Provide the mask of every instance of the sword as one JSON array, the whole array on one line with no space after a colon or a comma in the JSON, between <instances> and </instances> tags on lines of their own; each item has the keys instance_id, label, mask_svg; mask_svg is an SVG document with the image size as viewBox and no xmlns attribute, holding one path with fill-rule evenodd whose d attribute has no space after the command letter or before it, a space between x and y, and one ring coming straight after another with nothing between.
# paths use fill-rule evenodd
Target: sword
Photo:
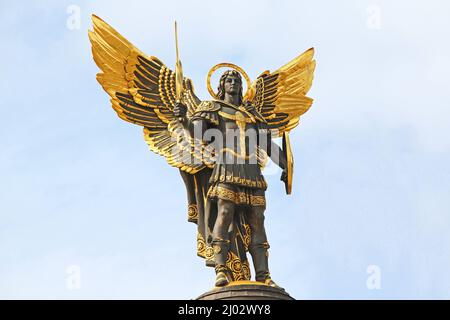
<instances>
[{"instance_id":1,"label":"sword","mask_svg":"<svg viewBox=\"0 0 450 320\"><path fill-rule=\"evenodd\" d=\"M181 101L184 88L183 83L183 77L182 66L181 62L179 58L178 39L177 28L177 23L175 20L175 35L176 55L175 76L175 87L176 99L176 103L178 103ZM180 116L179 121L181 122L184 120Z\"/></svg>"}]
</instances>

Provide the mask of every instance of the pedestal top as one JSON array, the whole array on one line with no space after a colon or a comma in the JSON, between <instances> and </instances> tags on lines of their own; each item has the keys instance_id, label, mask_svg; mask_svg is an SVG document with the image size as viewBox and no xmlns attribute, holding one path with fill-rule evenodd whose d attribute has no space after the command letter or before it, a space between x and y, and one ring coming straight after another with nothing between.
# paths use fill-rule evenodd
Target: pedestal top
<instances>
[{"instance_id":1,"label":"pedestal top","mask_svg":"<svg viewBox=\"0 0 450 320\"><path fill-rule=\"evenodd\" d=\"M235 281L223 287L216 287L205 293L199 296L196 300L295 300L288 293L281 289L268 286L262 283L254 281Z\"/></svg>"}]
</instances>

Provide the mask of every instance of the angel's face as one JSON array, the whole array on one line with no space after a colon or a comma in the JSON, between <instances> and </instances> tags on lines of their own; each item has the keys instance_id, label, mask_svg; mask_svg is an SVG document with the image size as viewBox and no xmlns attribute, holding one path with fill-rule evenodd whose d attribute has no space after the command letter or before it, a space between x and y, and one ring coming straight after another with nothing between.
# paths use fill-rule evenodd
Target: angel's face
<instances>
[{"instance_id":1,"label":"angel's face","mask_svg":"<svg viewBox=\"0 0 450 320\"><path fill-rule=\"evenodd\" d=\"M224 87L225 93L232 95L235 95L239 93L241 89L241 81L239 77L232 75L228 75L225 80Z\"/></svg>"}]
</instances>

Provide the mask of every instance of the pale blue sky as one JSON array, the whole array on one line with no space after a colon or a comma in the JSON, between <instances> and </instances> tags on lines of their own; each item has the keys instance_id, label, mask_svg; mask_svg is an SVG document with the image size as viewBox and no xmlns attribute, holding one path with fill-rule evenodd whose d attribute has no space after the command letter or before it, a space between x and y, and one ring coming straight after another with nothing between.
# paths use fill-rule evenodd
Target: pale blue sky
<instances>
[{"instance_id":1,"label":"pale blue sky","mask_svg":"<svg viewBox=\"0 0 450 320\"><path fill-rule=\"evenodd\" d=\"M7 2L0 3L0 35L3 43L0 58L2 96L0 108L3 119L0 130L0 298L155 298L194 298L213 286L214 273L195 255L196 228L186 221L185 190L177 170L167 165L164 159L148 151L139 127L121 121L111 109L107 96L94 78L98 70L92 59L87 35L92 12L100 16L146 53L158 57L171 67L174 63L173 20L179 21L180 50L185 74L193 79L199 97L208 99L204 80L209 67L225 60L242 66L253 79L265 69L274 70L313 45L316 49L317 71L310 95L316 102L291 135L296 162L293 195L286 197L278 173L268 175L266 224L271 248L271 267L273 278L297 299L450 298L450 146L448 78L450 74L450 5L445 1L359 1L224 1L191 1L182 5L172 1L94 1L36 1L32 3ZM71 291L66 287L68 266L80 266L82 287ZM369 290L366 285L368 265L380 266L381 289ZM74 3L81 9L80 29L69 30L67 7Z\"/></svg>"}]
</instances>

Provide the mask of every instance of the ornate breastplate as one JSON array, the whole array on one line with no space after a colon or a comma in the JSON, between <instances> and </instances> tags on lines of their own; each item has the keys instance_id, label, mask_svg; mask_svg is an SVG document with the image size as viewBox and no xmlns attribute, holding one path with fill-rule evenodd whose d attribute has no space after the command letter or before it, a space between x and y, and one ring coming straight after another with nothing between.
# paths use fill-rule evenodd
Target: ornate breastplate
<instances>
[{"instance_id":1,"label":"ornate breastplate","mask_svg":"<svg viewBox=\"0 0 450 320\"><path fill-rule=\"evenodd\" d=\"M231 121L235 123L239 131L239 141L238 146L235 146L231 149L228 147L223 148L222 151L242 159L248 160L253 152L250 151L254 148L247 148L250 147L246 145L246 133L249 124L256 124L257 120L254 115L250 112L243 106L239 106L239 107L223 103L229 108L222 108L218 113L221 118L226 122ZM249 150L251 154L249 156L246 151ZM254 133L257 134L256 130Z\"/></svg>"}]
</instances>

